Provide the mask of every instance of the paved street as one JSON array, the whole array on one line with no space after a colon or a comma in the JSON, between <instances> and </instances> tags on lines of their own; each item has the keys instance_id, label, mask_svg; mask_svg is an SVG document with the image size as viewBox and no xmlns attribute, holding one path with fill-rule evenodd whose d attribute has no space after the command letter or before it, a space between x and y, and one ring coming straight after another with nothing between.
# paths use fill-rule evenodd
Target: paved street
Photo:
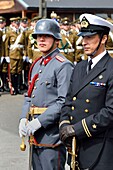
<instances>
[{"instance_id":1,"label":"paved street","mask_svg":"<svg viewBox=\"0 0 113 170\"><path fill-rule=\"evenodd\" d=\"M2 96L0 98L0 170L28 170L28 145L26 151L20 151L20 148L21 140L18 134L18 127L19 115L20 117L23 101L23 95L12 96L9 94L2 94ZM66 164L66 170L68 170L69 169ZM27 143L27 138L26 140L26 145Z\"/></svg>"},{"instance_id":2,"label":"paved street","mask_svg":"<svg viewBox=\"0 0 113 170\"><path fill-rule=\"evenodd\" d=\"M19 114L20 116L23 100L23 96L21 95L16 96L12 96L9 94L3 94L0 98L0 170L27 170L28 168L28 146L25 152L20 151L20 149L21 139L19 138L18 131L18 126Z\"/></svg>"}]
</instances>

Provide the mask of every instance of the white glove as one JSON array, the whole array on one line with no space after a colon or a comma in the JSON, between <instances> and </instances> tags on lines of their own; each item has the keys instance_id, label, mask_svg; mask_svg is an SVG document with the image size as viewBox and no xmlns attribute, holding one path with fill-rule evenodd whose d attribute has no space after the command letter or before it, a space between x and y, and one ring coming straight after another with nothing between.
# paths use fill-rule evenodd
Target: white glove
<instances>
[{"instance_id":1,"label":"white glove","mask_svg":"<svg viewBox=\"0 0 113 170\"><path fill-rule=\"evenodd\" d=\"M1 64L3 61L4 58L6 58L2 56L1 59Z\"/></svg>"},{"instance_id":2,"label":"white glove","mask_svg":"<svg viewBox=\"0 0 113 170\"><path fill-rule=\"evenodd\" d=\"M5 58L8 64L9 62L10 64L10 59L8 55L6 58L5 56Z\"/></svg>"},{"instance_id":3,"label":"white glove","mask_svg":"<svg viewBox=\"0 0 113 170\"><path fill-rule=\"evenodd\" d=\"M26 56L23 56L23 63L26 59Z\"/></svg>"},{"instance_id":4,"label":"white glove","mask_svg":"<svg viewBox=\"0 0 113 170\"><path fill-rule=\"evenodd\" d=\"M27 130L26 126L27 120L26 118L22 118L20 121L19 126L19 134L22 139L22 136L26 136L27 134Z\"/></svg>"},{"instance_id":5,"label":"white glove","mask_svg":"<svg viewBox=\"0 0 113 170\"><path fill-rule=\"evenodd\" d=\"M78 64L76 63L78 62L74 61L74 65Z\"/></svg>"},{"instance_id":6,"label":"white glove","mask_svg":"<svg viewBox=\"0 0 113 170\"><path fill-rule=\"evenodd\" d=\"M29 63L32 64L32 59L29 59Z\"/></svg>"},{"instance_id":7,"label":"white glove","mask_svg":"<svg viewBox=\"0 0 113 170\"><path fill-rule=\"evenodd\" d=\"M35 134L33 133L41 127L41 123L39 122L38 118L35 119L31 120L33 121L28 122L27 127L26 125L27 130L27 134L28 136L33 135Z\"/></svg>"}]
</instances>

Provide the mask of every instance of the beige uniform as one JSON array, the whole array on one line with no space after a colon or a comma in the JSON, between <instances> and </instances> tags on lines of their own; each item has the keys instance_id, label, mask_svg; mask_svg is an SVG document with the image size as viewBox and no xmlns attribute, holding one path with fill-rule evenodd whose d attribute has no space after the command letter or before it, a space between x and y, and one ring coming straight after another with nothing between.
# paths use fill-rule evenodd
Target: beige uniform
<instances>
[{"instance_id":1,"label":"beige uniform","mask_svg":"<svg viewBox=\"0 0 113 170\"><path fill-rule=\"evenodd\" d=\"M6 41L5 47L6 55L7 56L11 57L10 58L10 72L13 74L20 73L22 71L23 65L23 51L25 43L24 34L19 32L16 32L12 30L10 30L7 32Z\"/></svg>"},{"instance_id":2,"label":"beige uniform","mask_svg":"<svg viewBox=\"0 0 113 170\"><path fill-rule=\"evenodd\" d=\"M76 42L76 54L75 61L78 62L82 61L83 60L87 60L87 56L88 55L84 54L84 50L82 44L82 36L78 36L78 38Z\"/></svg>"},{"instance_id":3,"label":"beige uniform","mask_svg":"<svg viewBox=\"0 0 113 170\"><path fill-rule=\"evenodd\" d=\"M32 58L32 62L33 62L38 58L42 56L42 54L38 48L37 43L37 41L32 37L33 29L29 35L28 40L28 55L31 60Z\"/></svg>"},{"instance_id":4,"label":"beige uniform","mask_svg":"<svg viewBox=\"0 0 113 170\"><path fill-rule=\"evenodd\" d=\"M77 35L72 31L70 31L66 32L65 30L61 30L61 33L62 39L59 44L59 48L61 53L69 60L72 62L74 62L76 57L75 54L76 56L76 45Z\"/></svg>"},{"instance_id":5,"label":"beige uniform","mask_svg":"<svg viewBox=\"0 0 113 170\"><path fill-rule=\"evenodd\" d=\"M24 33L17 32L11 29L7 32L6 41L5 47L6 55L10 57L10 70L12 86L14 87L14 92L10 94L12 94L16 95L17 94L21 94L22 77L23 61L23 54L24 56L23 51L25 46L25 42Z\"/></svg>"},{"instance_id":6,"label":"beige uniform","mask_svg":"<svg viewBox=\"0 0 113 170\"><path fill-rule=\"evenodd\" d=\"M110 54L111 57L113 57L113 32L110 32L108 38L107 44L106 45L106 49L107 49L109 54Z\"/></svg>"}]
</instances>

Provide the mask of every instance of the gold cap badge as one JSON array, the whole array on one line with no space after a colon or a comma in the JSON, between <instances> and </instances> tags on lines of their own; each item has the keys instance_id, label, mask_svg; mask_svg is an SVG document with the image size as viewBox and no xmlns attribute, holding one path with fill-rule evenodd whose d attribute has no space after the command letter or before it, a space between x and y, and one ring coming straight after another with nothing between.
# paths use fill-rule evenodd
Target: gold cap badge
<instances>
[{"instance_id":1,"label":"gold cap badge","mask_svg":"<svg viewBox=\"0 0 113 170\"><path fill-rule=\"evenodd\" d=\"M82 27L87 28L89 25L89 23L85 17L84 16L81 22L81 27L84 28Z\"/></svg>"}]
</instances>

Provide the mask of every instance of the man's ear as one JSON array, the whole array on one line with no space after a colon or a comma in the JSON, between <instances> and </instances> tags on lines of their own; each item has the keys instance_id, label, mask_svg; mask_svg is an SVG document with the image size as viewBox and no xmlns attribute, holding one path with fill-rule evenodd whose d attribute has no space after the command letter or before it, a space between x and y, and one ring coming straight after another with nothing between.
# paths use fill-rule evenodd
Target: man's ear
<instances>
[{"instance_id":1,"label":"man's ear","mask_svg":"<svg viewBox=\"0 0 113 170\"><path fill-rule=\"evenodd\" d=\"M56 44L58 45L60 40L56 39Z\"/></svg>"},{"instance_id":2,"label":"man's ear","mask_svg":"<svg viewBox=\"0 0 113 170\"><path fill-rule=\"evenodd\" d=\"M103 37L101 43L104 44L105 44L108 38L108 35L103 35Z\"/></svg>"}]
</instances>

